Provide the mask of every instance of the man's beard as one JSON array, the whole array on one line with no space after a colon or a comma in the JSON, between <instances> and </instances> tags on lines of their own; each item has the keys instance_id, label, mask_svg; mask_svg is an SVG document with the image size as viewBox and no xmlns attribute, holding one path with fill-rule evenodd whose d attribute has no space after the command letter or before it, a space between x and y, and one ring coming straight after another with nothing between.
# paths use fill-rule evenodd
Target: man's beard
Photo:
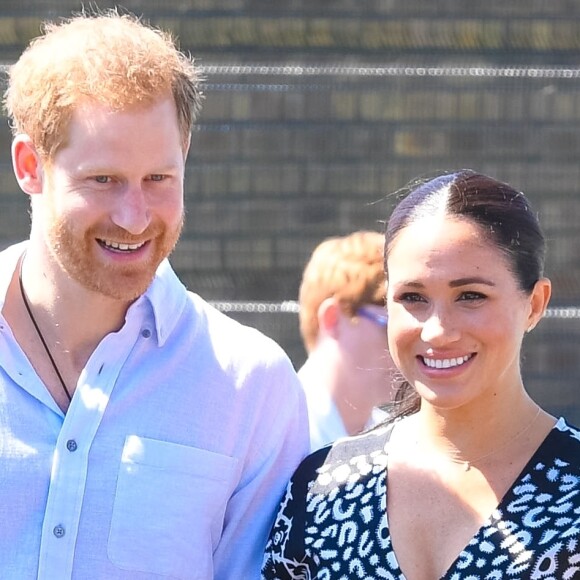
<instances>
[{"instance_id":1,"label":"man's beard","mask_svg":"<svg viewBox=\"0 0 580 580\"><path fill-rule=\"evenodd\" d=\"M177 226L170 230L161 222L154 222L140 236L130 236L124 229L116 227L101 228L97 226L78 234L66 219L54 218L48 234L50 249L56 260L67 274L86 289L116 300L133 301L143 294L152 282L159 264L172 252L178 240L183 227L184 218L183 213ZM153 247L147 248L148 256L146 261L141 260L138 264L117 264L98 257L97 239L112 240L118 243L137 244L145 240Z\"/></svg>"}]
</instances>

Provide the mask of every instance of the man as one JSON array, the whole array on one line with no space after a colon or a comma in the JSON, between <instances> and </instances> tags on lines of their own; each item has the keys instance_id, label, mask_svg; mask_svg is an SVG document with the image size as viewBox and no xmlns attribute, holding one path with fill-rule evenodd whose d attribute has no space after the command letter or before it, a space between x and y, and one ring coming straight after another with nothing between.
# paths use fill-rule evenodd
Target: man
<instances>
[{"instance_id":1,"label":"man","mask_svg":"<svg viewBox=\"0 0 580 580\"><path fill-rule=\"evenodd\" d=\"M384 307L385 295L385 280L383 262L384 237L377 232L359 231L347 236L330 238L322 242L315 250L305 268L299 293L300 315L300 331L309 357L298 373L306 393L309 417L312 452L340 437L357 434L387 417L377 406L390 402L393 393L392 384L394 367L387 348L387 319Z\"/></svg>"},{"instance_id":2,"label":"man","mask_svg":"<svg viewBox=\"0 0 580 580\"><path fill-rule=\"evenodd\" d=\"M177 50L170 37L130 17L111 13L82 16L48 27L11 69L5 104L13 125L13 164L17 182L31 200L32 218L30 239L0 253L0 298L4 322L0 326L0 512L3 525L0 534L0 579L15 579L249 579L258 577L266 537L287 479L308 448L307 416L299 383L283 351L266 337L225 317L182 286L166 259L178 240L183 220L183 177L192 124L200 103L198 73L192 62Z\"/></svg>"}]
</instances>

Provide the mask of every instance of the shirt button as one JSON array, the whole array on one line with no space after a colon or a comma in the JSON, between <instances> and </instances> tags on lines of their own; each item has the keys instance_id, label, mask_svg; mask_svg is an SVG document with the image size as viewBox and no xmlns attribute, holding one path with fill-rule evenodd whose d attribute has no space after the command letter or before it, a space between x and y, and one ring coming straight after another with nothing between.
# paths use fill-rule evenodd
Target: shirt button
<instances>
[{"instance_id":1,"label":"shirt button","mask_svg":"<svg viewBox=\"0 0 580 580\"><path fill-rule=\"evenodd\" d=\"M149 338L151 335L151 331L148 329L143 329L141 333L142 337L145 338Z\"/></svg>"},{"instance_id":2,"label":"shirt button","mask_svg":"<svg viewBox=\"0 0 580 580\"><path fill-rule=\"evenodd\" d=\"M75 440L71 439L67 441L66 446L69 452L73 452L77 450L77 444Z\"/></svg>"},{"instance_id":3,"label":"shirt button","mask_svg":"<svg viewBox=\"0 0 580 580\"><path fill-rule=\"evenodd\" d=\"M58 538L62 538L65 534L65 530L63 526L59 525L58 525L53 528L53 532L54 536Z\"/></svg>"}]
</instances>

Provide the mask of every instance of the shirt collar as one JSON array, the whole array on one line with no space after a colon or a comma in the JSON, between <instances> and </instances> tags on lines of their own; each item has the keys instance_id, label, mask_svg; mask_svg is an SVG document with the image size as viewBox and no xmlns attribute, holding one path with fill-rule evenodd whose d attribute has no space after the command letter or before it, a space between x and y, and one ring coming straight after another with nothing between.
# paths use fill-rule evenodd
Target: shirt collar
<instances>
[{"instance_id":1,"label":"shirt collar","mask_svg":"<svg viewBox=\"0 0 580 580\"><path fill-rule=\"evenodd\" d=\"M19 259L25 250L28 242L24 241L13 245L2 251L0 263L0 309L2 308L5 302L7 292L18 263Z\"/></svg>"},{"instance_id":2,"label":"shirt collar","mask_svg":"<svg viewBox=\"0 0 580 580\"><path fill-rule=\"evenodd\" d=\"M152 282L147 290L129 309L127 316L136 311L140 311L144 303L149 303L153 314L158 345L162 347L175 327L186 304L187 298L187 291L171 267L169 261L165 258L158 268ZM5 301L7 291L20 257L25 250L28 242L26 241L11 246L4 250L0 262L0 310Z\"/></svg>"},{"instance_id":3,"label":"shirt collar","mask_svg":"<svg viewBox=\"0 0 580 580\"><path fill-rule=\"evenodd\" d=\"M187 302L187 294L186 289L173 270L168 260L164 259L157 270L154 279L145 293L131 306L129 310L138 309L140 304L146 301L150 304L153 314L158 345L162 347L178 322Z\"/></svg>"}]
</instances>

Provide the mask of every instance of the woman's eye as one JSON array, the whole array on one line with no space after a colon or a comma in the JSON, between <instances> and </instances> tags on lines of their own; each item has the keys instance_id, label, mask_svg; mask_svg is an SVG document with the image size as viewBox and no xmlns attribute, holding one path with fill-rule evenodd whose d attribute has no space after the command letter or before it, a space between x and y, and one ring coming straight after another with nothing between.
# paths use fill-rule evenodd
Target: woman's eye
<instances>
[{"instance_id":1,"label":"woman's eye","mask_svg":"<svg viewBox=\"0 0 580 580\"><path fill-rule=\"evenodd\" d=\"M476 301L485 299L486 297L485 295L479 292L472 291L462 292L459 298L459 300L464 301Z\"/></svg>"},{"instance_id":2,"label":"woman's eye","mask_svg":"<svg viewBox=\"0 0 580 580\"><path fill-rule=\"evenodd\" d=\"M425 300L420 294L411 292L407 292L400 295L399 300L401 302L415 303L416 302L425 302Z\"/></svg>"}]
</instances>

